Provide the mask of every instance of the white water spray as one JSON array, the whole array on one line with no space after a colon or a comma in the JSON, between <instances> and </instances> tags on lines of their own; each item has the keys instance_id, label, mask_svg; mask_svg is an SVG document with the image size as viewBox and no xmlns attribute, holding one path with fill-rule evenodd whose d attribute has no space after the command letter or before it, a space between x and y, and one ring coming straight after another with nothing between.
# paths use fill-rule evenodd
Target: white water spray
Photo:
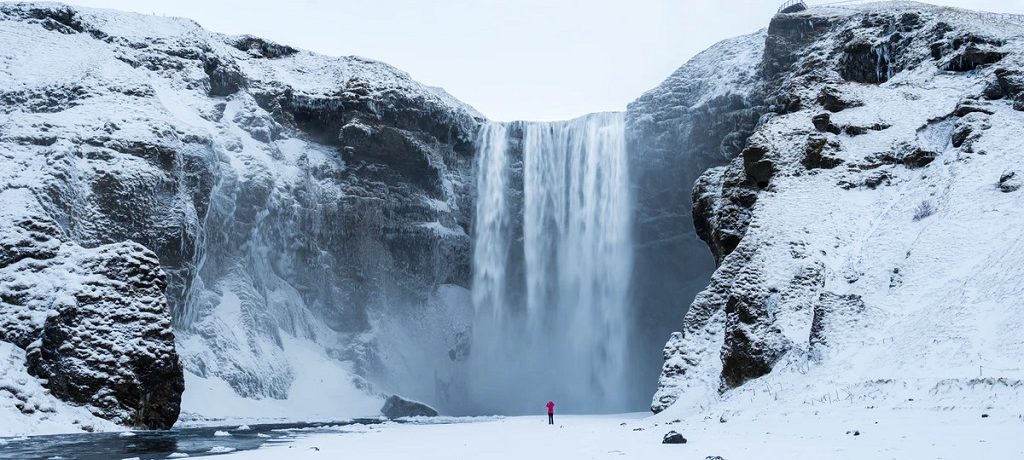
<instances>
[{"instance_id":1,"label":"white water spray","mask_svg":"<svg viewBox=\"0 0 1024 460\"><path fill-rule=\"evenodd\" d=\"M626 352L629 327L627 300L632 264L631 211L622 113L601 113L565 122L494 124L484 127L478 144L477 201L475 230L473 295L476 317L467 380L476 411L510 413L536 412L548 399L555 399L566 412L626 411Z\"/></svg>"}]
</instances>

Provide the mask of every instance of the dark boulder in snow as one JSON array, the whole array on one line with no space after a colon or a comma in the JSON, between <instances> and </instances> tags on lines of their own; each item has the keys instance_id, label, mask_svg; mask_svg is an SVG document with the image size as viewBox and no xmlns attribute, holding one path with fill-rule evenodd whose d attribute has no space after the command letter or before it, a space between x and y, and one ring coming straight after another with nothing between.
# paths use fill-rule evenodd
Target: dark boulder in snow
<instances>
[{"instance_id":1,"label":"dark boulder in snow","mask_svg":"<svg viewBox=\"0 0 1024 460\"><path fill-rule=\"evenodd\" d=\"M812 123L817 131L825 133L840 134L841 132L841 128L832 122L829 113L822 113L812 117Z\"/></svg>"},{"instance_id":2,"label":"dark boulder in snow","mask_svg":"<svg viewBox=\"0 0 1024 460\"><path fill-rule=\"evenodd\" d=\"M850 108L863 106L861 101L854 100L843 94L839 88L829 86L822 89L817 98L817 102L824 108L829 111L835 113Z\"/></svg>"},{"instance_id":3,"label":"dark boulder in snow","mask_svg":"<svg viewBox=\"0 0 1024 460\"><path fill-rule=\"evenodd\" d=\"M1024 183L1024 175L1018 171L1014 170L1008 170L1001 174L998 185L1001 192L1007 193L1014 192L1020 189Z\"/></svg>"},{"instance_id":4,"label":"dark boulder in snow","mask_svg":"<svg viewBox=\"0 0 1024 460\"><path fill-rule=\"evenodd\" d=\"M934 161L938 157L938 153L924 148L916 148L905 154L901 159L902 163L909 168L920 168L926 166Z\"/></svg>"},{"instance_id":5,"label":"dark boulder in snow","mask_svg":"<svg viewBox=\"0 0 1024 460\"><path fill-rule=\"evenodd\" d=\"M842 164L843 160L832 155L832 153L838 146L837 144L828 142L828 138L818 135L813 136L809 136L802 163L806 169L832 169Z\"/></svg>"},{"instance_id":6,"label":"dark boulder in snow","mask_svg":"<svg viewBox=\"0 0 1024 460\"><path fill-rule=\"evenodd\" d=\"M382 414L389 419L393 419L405 417L415 417L419 416L430 417L438 416L438 412L433 408L423 403L403 398L397 395L391 395L385 402L381 410Z\"/></svg>"},{"instance_id":7,"label":"dark boulder in snow","mask_svg":"<svg viewBox=\"0 0 1024 460\"><path fill-rule=\"evenodd\" d=\"M945 42L936 43L932 45L933 55L946 56L940 65L943 70L960 72L974 70L981 66L1000 62L1008 53L999 50L1002 45L1000 41L973 34L967 34L949 39Z\"/></svg>"},{"instance_id":8,"label":"dark boulder in snow","mask_svg":"<svg viewBox=\"0 0 1024 460\"><path fill-rule=\"evenodd\" d=\"M675 431L670 431L663 437L662 444L683 444L687 443L687 439L681 434Z\"/></svg>"}]
</instances>

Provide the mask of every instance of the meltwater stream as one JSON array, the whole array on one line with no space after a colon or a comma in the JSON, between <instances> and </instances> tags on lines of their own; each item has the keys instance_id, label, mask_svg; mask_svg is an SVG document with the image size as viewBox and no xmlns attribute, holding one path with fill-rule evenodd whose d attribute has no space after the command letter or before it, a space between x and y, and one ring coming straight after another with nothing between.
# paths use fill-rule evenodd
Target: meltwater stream
<instances>
[{"instance_id":1,"label":"meltwater stream","mask_svg":"<svg viewBox=\"0 0 1024 460\"><path fill-rule=\"evenodd\" d=\"M626 365L629 330L627 298L632 268L631 228L633 224L622 113L599 113L568 121L547 123L521 122L485 125L478 140L477 197L473 261L473 299L476 315L467 377L470 395L480 410L507 413L536 413L549 398L555 400L563 412L610 412L627 410Z\"/></svg>"}]
</instances>

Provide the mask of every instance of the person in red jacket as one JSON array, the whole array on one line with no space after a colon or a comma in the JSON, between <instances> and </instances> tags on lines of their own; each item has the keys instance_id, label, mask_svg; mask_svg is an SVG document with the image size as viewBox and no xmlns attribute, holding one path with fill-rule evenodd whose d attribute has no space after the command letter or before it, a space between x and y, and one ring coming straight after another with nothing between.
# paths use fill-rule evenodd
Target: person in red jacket
<instances>
[{"instance_id":1,"label":"person in red jacket","mask_svg":"<svg viewBox=\"0 0 1024 460\"><path fill-rule=\"evenodd\" d=\"M549 425L553 425L553 419L555 402L554 404L553 401L549 401L546 405L548 412L548 417Z\"/></svg>"}]
</instances>

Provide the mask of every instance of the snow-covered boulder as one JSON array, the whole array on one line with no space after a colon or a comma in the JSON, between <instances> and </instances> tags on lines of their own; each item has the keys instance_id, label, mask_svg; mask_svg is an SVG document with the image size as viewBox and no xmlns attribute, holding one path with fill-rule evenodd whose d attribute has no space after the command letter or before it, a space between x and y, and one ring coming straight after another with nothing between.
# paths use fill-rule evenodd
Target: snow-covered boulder
<instances>
[{"instance_id":1,"label":"snow-covered boulder","mask_svg":"<svg viewBox=\"0 0 1024 460\"><path fill-rule=\"evenodd\" d=\"M389 419L393 419L405 417L434 417L438 415L438 411L424 403L407 399L397 395L392 395L386 399L381 411L382 414Z\"/></svg>"},{"instance_id":2,"label":"snow-covered boulder","mask_svg":"<svg viewBox=\"0 0 1024 460\"><path fill-rule=\"evenodd\" d=\"M165 277L154 254L137 243L128 242L85 248L67 241L56 223L47 218L31 193L25 189L7 189L0 193L0 245L0 338L27 350L26 366L29 373L43 380L50 393L66 401L84 405L97 415L121 424L148 429L169 428L177 420L181 394L184 387L181 366L175 349L170 314L163 291L166 286Z\"/></svg>"}]
</instances>

